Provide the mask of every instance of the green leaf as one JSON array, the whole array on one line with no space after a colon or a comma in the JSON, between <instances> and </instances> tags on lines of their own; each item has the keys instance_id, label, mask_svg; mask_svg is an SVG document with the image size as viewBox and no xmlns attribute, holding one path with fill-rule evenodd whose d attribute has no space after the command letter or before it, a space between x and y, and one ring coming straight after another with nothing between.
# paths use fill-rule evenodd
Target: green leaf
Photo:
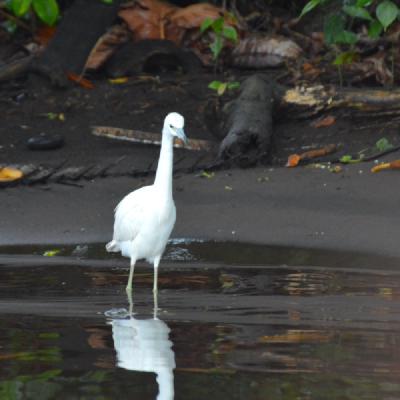
<instances>
[{"instance_id":1,"label":"green leaf","mask_svg":"<svg viewBox=\"0 0 400 400\"><path fill-rule=\"evenodd\" d=\"M321 3L321 0L310 0L304 7L301 12L299 18L303 17L303 16L311 11L317 6Z\"/></svg>"},{"instance_id":2,"label":"green leaf","mask_svg":"<svg viewBox=\"0 0 400 400\"><path fill-rule=\"evenodd\" d=\"M240 82L235 81L233 82L229 82L227 87L229 90L238 89L240 86Z\"/></svg>"},{"instance_id":3,"label":"green leaf","mask_svg":"<svg viewBox=\"0 0 400 400\"><path fill-rule=\"evenodd\" d=\"M382 24L385 31L394 21L399 13L399 9L396 4L389 0L384 0L377 6L376 10L376 14L377 18L381 24Z\"/></svg>"},{"instance_id":4,"label":"green leaf","mask_svg":"<svg viewBox=\"0 0 400 400\"><path fill-rule=\"evenodd\" d=\"M219 56L223 47L223 42L221 37L217 35L213 43L211 43L210 48L212 52L214 60L216 60Z\"/></svg>"},{"instance_id":5,"label":"green leaf","mask_svg":"<svg viewBox=\"0 0 400 400\"><path fill-rule=\"evenodd\" d=\"M213 178L215 175L215 173L213 172L208 172L204 170L203 170L200 175L200 177L206 178L209 179Z\"/></svg>"},{"instance_id":6,"label":"green leaf","mask_svg":"<svg viewBox=\"0 0 400 400\"><path fill-rule=\"evenodd\" d=\"M356 5L358 7L366 7L371 5L372 4L372 0L357 0Z\"/></svg>"},{"instance_id":7,"label":"green leaf","mask_svg":"<svg viewBox=\"0 0 400 400\"><path fill-rule=\"evenodd\" d=\"M338 160L342 163L347 164L353 164L358 163L362 161L363 157L361 157L357 159L353 159L351 155L344 155Z\"/></svg>"},{"instance_id":8,"label":"green leaf","mask_svg":"<svg viewBox=\"0 0 400 400\"><path fill-rule=\"evenodd\" d=\"M221 81L215 80L211 82L210 82L208 86L208 88L215 90L219 90L218 89L222 83Z\"/></svg>"},{"instance_id":9,"label":"green leaf","mask_svg":"<svg viewBox=\"0 0 400 400\"><path fill-rule=\"evenodd\" d=\"M356 43L358 39L358 36L354 33L350 31L344 30L338 35L336 39L336 43L347 44L351 45Z\"/></svg>"},{"instance_id":10,"label":"green leaf","mask_svg":"<svg viewBox=\"0 0 400 400\"><path fill-rule=\"evenodd\" d=\"M371 16L368 11L364 8L355 6L346 5L344 6L343 7L343 11L350 16L356 18L364 19L365 20L371 21L373 20Z\"/></svg>"},{"instance_id":11,"label":"green leaf","mask_svg":"<svg viewBox=\"0 0 400 400\"><path fill-rule=\"evenodd\" d=\"M225 81L223 84L222 82L217 91L218 96L222 96L225 92L227 88L227 84Z\"/></svg>"},{"instance_id":12,"label":"green leaf","mask_svg":"<svg viewBox=\"0 0 400 400\"><path fill-rule=\"evenodd\" d=\"M378 150L382 152L388 150L392 149L393 147L393 145L385 138L381 138L376 142L375 146Z\"/></svg>"},{"instance_id":13,"label":"green leaf","mask_svg":"<svg viewBox=\"0 0 400 400\"><path fill-rule=\"evenodd\" d=\"M223 17L219 17L213 21L212 27L213 31L217 34L221 34L225 25L225 21Z\"/></svg>"},{"instance_id":14,"label":"green leaf","mask_svg":"<svg viewBox=\"0 0 400 400\"><path fill-rule=\"evenodd\" d=\"M112 4L113 2L113 0L101 0L103 3L108 4Z\"/></svg>"},{"instance_id":15,"label":"green leaf","mask_svg":"<svg viewBox=\"0 0 400 400\"><path fill-rule=\"evenodd\" d=\"M374 39L378 38L381 35L383 28L382 24L377 20L373 20L370 24L368 30L368 36Z\"/></svg>"},{"instance_id":16,"label":"green leaf","mask_svg":"<svg viewBox=\"0 0 400 400\"><path fill-rule=\"evenodd\" d=\"M61 252L61 250L59 249L55 249L51 250L48 250L43 253L43 256L50 257L56 256L57 254Z\"/></svg>"},{"instance_id":17,"label":"green leaf","mask_svg":"<svg viewBox=\"0 0 400 400\"><path fill-rule=\"evenodd\" d=\"M327 19L324 24L324 39L327 44L333 44L337 43L337 38L344 30L345 25L345 21L343 17L340 15L330 15Z\"/></svg>"},{"instance_id":18,"label":"green leaf","mask_svg":"<svg viewBox=\"0 0 400 400\"><path fill-rule=\"evenodd\" d=\"M20 17L26 14L28 11L31 5L32 0L12 0L10 4L12 12L18 17Z\"/></svg>"},{"instance_id":19,"label":"green leaf","mask_svg":"<svg viewBox=\"0 0 400 400\"><path fill-rule=\"evenodd\" d=\"M225 38L234 42L237 42L238 38L238 36L237 32L235 28L230 26L224 26L223 29L223 35Z\"/></svg>"},{"instance_id":20,"label":"green leaf","mask_svg":"<svg viewBox=\"0 0 400 400\"><path fill-rule=\"evenodd\" d=\"M59 16L59 9L58 4L56 0L32 0L32 4L34 9L38 16L42 21L48 25L54 25L57 20Z\"/></svg>"},{"instance_id":21,"label":"green leaf","mask_svg":"<svg viewBox=\"0 0 400 400\"><path fill-rule=\"evenodd\" d=\"M334 61L333 60L333 64L338 66L341 65L350 64L357 60L359 58L357 53L350 51L348 52L344 52L338 55Z\"/></svg>"},{"instance_id":22,"label":"green leaf","mask_svg":"<svg viewBox=\"0 0 400 400\"><path fill-rule=\"evenodd\" d=\"M202 33L209 29L212 24L213 24L214 20L209 17L208 17L204 19L200 27L200 32L202 32Z\"/></svg>"}]
</instances>

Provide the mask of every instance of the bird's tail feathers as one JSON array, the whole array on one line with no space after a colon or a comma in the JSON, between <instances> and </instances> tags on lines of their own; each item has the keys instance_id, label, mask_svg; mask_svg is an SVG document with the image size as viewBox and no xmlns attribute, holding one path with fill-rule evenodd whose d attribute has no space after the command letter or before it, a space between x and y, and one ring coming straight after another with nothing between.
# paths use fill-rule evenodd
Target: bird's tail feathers
<instances>
[{"instance_id":1,"label":"bird's tail feathers","mask_svg":"<svg viewBox=\"0 0 400 400\"><path fill-rule=\"evenodd\" d=\"M106 248L107 252L116 252L120 251L120 248L118 244L119 243L114 240L113 240L106 244Z\"/></svg>"}]
</instances>

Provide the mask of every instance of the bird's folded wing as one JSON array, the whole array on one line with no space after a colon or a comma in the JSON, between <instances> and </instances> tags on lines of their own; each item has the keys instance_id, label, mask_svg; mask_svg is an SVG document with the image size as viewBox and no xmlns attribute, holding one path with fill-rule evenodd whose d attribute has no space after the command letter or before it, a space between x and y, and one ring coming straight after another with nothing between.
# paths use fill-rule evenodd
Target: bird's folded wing
<instances>
[{"instance_id":1,"label":"bird's folded wing","mask_svg":"<svg viewBox=\"0 0 400 400\"><path fill-rule=\"evenodd\" d=\"M143 187L125 196L115 209L114 240L119 242L126 241L131 241L135 238L144 222L146 208L150 201L151 192L150 187Z\"/></svg>"}]
</instances>

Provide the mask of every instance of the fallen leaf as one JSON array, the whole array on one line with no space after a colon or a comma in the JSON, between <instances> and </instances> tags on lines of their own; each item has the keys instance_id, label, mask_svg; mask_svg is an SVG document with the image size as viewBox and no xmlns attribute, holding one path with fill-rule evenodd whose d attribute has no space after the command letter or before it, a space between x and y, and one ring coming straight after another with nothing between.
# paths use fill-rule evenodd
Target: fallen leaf
<instances>
[{"instance_id":1,"label":"fallen leaf","mask_svg":"<svg viewBox=\"0 0 400 400\"><path fill-rule=\"evenodd\" d=\"M231 191L234 189L230 186L226 185L225 188L225 190L230 191Z\"/></svg>"},{"instance_id":2,"label":"fallen leaf","mask_svg":"<svg viewBox=\"0 0 400 400\"><path fill-rule=\"evenodd\" d=\"M223 15L222 9L206 3L195 4L182 8L169 3L156 0L139 0L122 6L118 14L126 23L134 35L134 40L151 39L168 39L180 45L186 33L191 30L198 32L203 21L207 18L216 19ZM226 23L231 24L231 22Z\"/></svg>"},{"instance_id":3,"label":"fallen leaf","mask_svg":"<svg viewBox=\"0 0 400 400\"><path fill-rule=\"evenodd\" d=\"M287 167L293 167L297 166L301 159L300 155L296 154L293 154L289 156L288 159L286 166Z\"/></svg>"},{"instance_id":4,"label":"fallen leaf","mask_svg":"<svg viewBox=\"0 0 400 400\"><path fill-rule=\"evenodd\" d=\"M122 5L118 15L121 18L125 21L130 31L134 33L134 40L151 39L166 39L164 31L165 19L167 15L177 8L177 7L168 3L157 0L137 0L137 1Z\"/></svg>"},{"instance_id":5,"label":"fallen leaf","mask_svg":"<svg viewBox=\"0 0 400 400\"><path fill-rule=\"evenodd\" d=\"M213 178L215 175L215 173L213 172L202 171L200 175L200 177L203 177L209 179Z\"/></svg>"},{"instance_id":6,"label":"fallen leaf","mask_svg":"<svg viewBox=\"0 0 400 400\"><path fill-rule=\"evenodd\" d=\"M43 256L50 257L52 257L60 253L62 251L59 249L54 249L52 250L48 250L43 253Z\"/></svg>"},{"instance_id":7,"label":"fallen leaf","mask_svg":"<svg viewBox=\"0 0 400 400\"><path fill-rule=\"evenodd\" d=\"M126 26L127 25L114 25L104 34L98 39L95 45L92 49L87 59L83 70L91 69L95 70L102 66L111 56L119 46L126 42L130 39L130 34Z\"/></svg>"},{"instance_id":8,"label":"fallen leaf","mask_svg":"<svg viewBox=\"0 0 400 400\"><path fill-rule=\"evenodd\" d=\"M128 82L129 78L127 77L119 77L121 78L109 79L109 82L112 84L123 84L127 82Z\"/></svg>"},{"instance_id":9,"label":"fallen leaf","mask_svg":"<svg viewBox=\"0 0 400 400\"><path fill-rule=\"evenodd\" d=\"M7 167L3 167L5 168L0 168L0 182L4 183L7 182L12 182L21 179L23 176L23 172L20 170L15 168Z\"/></svg>"},{"instance_id":10,"label":"fallen leaf","mask_svg":"<svg viewBox=\"0 0 400 400\"><path fill-rule=\"evenodd\" d=\"M327 127L332 125L336 122L336 118L334 116L330 115L327 116L312 123L311 126L315 128Z\"/></svg>"},{"instance_id":11,"label":"fallen leaf","mask_svg":"<svg viewBox=\"0 0 400 400\"><path fill-rule=\"evenodd\" d=\"M82 87L88 89L92 89L94 88L94 84L90 81L88 79L84 78L81 76L71 72L67 72L67 78L72 81L78 84Z\"/></svg>"},{"instance_id":12,"label":"fallen leaf","mask_svg":"<svg viewBox=\"0 0 400 400\"><path fill-rule=\"evenodd\" d=\"M393 74L390 67L386 60L386 51L381 51L371 56L365 58L359 62L354 62L350 64L346 64L345 68L354 73L356 77L352 82L357 83L362 81L366 79L374 78L379 84L385 85L393 83Z\"/></svg>"},{"instance_id":13,"label":"fallen leaf","mask_svg":"<svg viewBox=\"0 0 400 400\"><path fill-rule=\"evenodd\" d=\"M241 40L232 53L232 64L237 67L248 68L260 68L280 66L287 61L298 59L303 50L293 41L283 36L272 35L254 35Z\"/></svg>"},{"instance_id":14,"label":"fallen leaf","mask_svg":"<svg viewBox=\"0 0 400 400\"><path fill-rule=\"evenodd\" d=\"M361 154L360 157L355 159L350 155L344 155L338 160L342 163L347 164L353 164L361 162L363 160L363 156Z\"/></svg>"},{"instance_id":15,"label":"fallen leaf","mask_svg":"<svg viewBox=\"0 0 400 400\"><path fill-rule=\"evenodd\" d=\"M314 159L312 158L322 157L332 153L336 151L337 149L336 145L332 144L331 144L322 148L308 151L301 154L293 154L288 157L288 161L287 162L286 167L294 167L298 165L300 161L305 160Z\"/></svg>"},{"instance_id":16,"label":"fallen leaf","mask_svg":"<svg viewBox=\"0 0 400 400\"><path fill-rule=\"evenodd\" d=\"M376 173L374 172L379 172L383 170L385 170L400 169L400 160L396 160L386 163L382 163L378 165L373 167L371 170L371 172Z\"/></svg>"}]
</instances>

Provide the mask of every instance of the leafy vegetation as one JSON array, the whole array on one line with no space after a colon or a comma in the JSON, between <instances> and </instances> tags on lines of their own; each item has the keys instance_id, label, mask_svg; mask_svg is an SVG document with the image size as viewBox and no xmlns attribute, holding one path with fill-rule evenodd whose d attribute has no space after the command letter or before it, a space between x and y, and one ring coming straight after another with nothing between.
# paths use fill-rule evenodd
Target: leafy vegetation
<instances>
[{"instance_id":1,"label":"leafy vegetation","mask_svg":"<svg viewBox=\"0 0 400 400\"><path fill-rule=\"evenodd\" d=\"M40 20L46 24L51 26L55 24L58 19L60 14L59 7L57 0L8 0L6 3L7 8L17 17L26 17L33 12Z\"/></svg>"},{"instance_id":2,"label":"leafy vegetation","mask_svg":"<svg viewBox=\"0 0 400 400\"><path fill-rule=\"evenodd\" d=\"M390 27L399 16L400 9L393 1L389 0L374 1L372 0L344 0L340 14L331 14L326 20L324 26L324 37L325 41L328 45L337 44L354 45L358 40L358 36L352 29L355 20L360 20L365 21L368 25L368 35L372 38L377 38ZM318 6L323 6L333 0L310 0L304 7L299 17L301 17L313 10Z\"/></svg>"},{"instance_id":3,"label":"leafy vegetation","mask_svg":"<svg viewBox=\"0 0 400 400\"><path fill-rule=\"evenodd\" d=\"M226 40L236 43L238 38L237 30L233 26L227 25L223 16L216 19L205 18L200 27L200 32L203 33L210 30L214 33L214 39L209 46L213 56L215 62L217 65L222 50L223 50Z\"/></svg>"},{"instance_id":4,"label":"leafy vegetation","mask_svg":"<svg viewBox=\"0 0 400 400\"><path fill-rule=\"evenodd\" d=\"M227 90L232 90L237 89L240 87L240 83L236 81L230 82L222 82L217 80L213 80L208 86L209 89L215 90L218 96L222 96L226 91Z\"/></svg>"}]
</instances>

